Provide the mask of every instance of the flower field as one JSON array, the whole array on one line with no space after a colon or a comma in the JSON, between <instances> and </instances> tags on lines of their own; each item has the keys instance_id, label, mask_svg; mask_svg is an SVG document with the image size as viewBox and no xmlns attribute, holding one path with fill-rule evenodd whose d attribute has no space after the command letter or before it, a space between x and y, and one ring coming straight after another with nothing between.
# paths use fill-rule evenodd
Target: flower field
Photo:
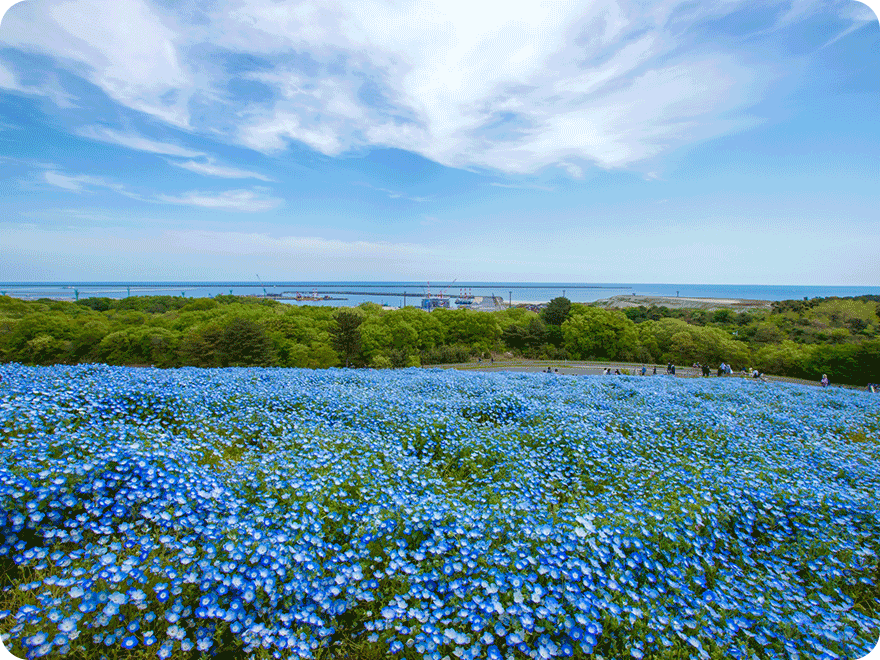
<instances>
[{"instance_id":1,"label":"flower field","mask_svg":"<svg viewBox=\"0 0 880 660\"><path fill-rule=\"evenodd\" d=\"M554 658L862 658L880 637L880 398L864 392L729 380L465 373L438 370L138 369L98 366L32 368L2 364L0 371L0 561L3 567L0 625L7 648L20 657L127 658Z\"/></svg>"}]
</instances>

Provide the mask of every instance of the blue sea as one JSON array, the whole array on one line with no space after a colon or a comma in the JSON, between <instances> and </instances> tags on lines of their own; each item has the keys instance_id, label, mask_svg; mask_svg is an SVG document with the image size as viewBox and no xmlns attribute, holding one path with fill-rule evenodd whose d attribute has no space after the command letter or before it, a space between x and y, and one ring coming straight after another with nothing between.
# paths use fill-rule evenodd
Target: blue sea
<instances>
[{"instance_id":1,"label":"blue sea","mask_svg":"<svg viewBox=\"0 0 880 660\"><path fill-rule=\"evenodd\" d=\"M455 299L462 295L502 297L505 301L535 303L545 302L562 295L575 302L590 302L622 294L767 300L780 300L838 296L880 295L880 286L718 285L714 284L602 283L464 282L445 283L407 282L312 282L64 282L36 283L16 282L0 283L0 293L27 300L45 298L71 300L93 297L121 298L138 295L167 295L199 298L227 294L250 296L272 295L293 298L298 294L305 296L330 296L331 300L305 301L281 300L291 304L354 306L369 301L392 307L419 306L426 295L436 296L441 293Z\"/></svg>"}]
</instances>

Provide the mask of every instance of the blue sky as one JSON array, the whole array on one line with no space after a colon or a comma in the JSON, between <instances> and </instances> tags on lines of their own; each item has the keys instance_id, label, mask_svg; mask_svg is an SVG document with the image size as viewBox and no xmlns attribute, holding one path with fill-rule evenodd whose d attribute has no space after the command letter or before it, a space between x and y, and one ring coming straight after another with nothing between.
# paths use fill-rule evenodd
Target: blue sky
<instances>
[{"instance_id":1,"label":"blue sky","mask_svg":"<svg viewBox=\"0 0 880 660\"><path fill-rule=\"evenodd\" d=\"M727 0L473 2L312 1L26 0L11 7L0 22L0 281L117 280L363 280L652 282L835 285L880 285L880 25L873 11L860 2L804 0L780 3Z\"/></svg>"}]
</instances>

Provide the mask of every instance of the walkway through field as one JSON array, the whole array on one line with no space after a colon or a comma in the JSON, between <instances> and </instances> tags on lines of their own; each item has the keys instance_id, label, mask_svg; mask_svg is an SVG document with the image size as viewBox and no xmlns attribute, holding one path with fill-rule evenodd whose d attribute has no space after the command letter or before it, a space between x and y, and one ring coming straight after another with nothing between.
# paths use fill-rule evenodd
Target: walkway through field
<instances>
[{"instance_id":1,"label":"walkway through field","mask_svg":"<svg viewBox=\"0 0 880 660\"><path fill-rule=\"evenodd\" d=\"M588 375L602 375L606 368L610 368L612 374L617 369L621 371L621 375L640 375L642 363L552 360L533 360L512 358L492 361L486 360L455 364L426 365L426 368L438 367L469 371L511 371L533 373L545 372L549 366L553 374L581 376ZM786 382L818 386L819 382L789 377L768 375L763 376L767 382ZM703 377L700 368L676 366L676 377L691 378ZM666 364L645 364L647 377L652 376L654 367L658 370L655 377L666 376ZM722 378L738 378L753 380L735 372L730 376L725 376ZM717 368L712 368L710 378L716 378Z\"/></svg>"}]
</instances>

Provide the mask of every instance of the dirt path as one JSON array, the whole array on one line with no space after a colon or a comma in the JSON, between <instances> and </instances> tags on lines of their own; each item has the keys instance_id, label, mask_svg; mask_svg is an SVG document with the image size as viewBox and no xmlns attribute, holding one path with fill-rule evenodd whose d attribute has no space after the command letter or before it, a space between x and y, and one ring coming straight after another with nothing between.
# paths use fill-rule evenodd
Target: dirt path
<instances>
[{"instance_id":1,"label":"dirt path","mask_svg":"<svg viewBox=\"0 0 880 660\"><path fill-rule=\"evenodd\" d=\"M602 375L606 368L610 368L612 373L618 368L624 376L624 369L631 375L640 376L641 364L618 362L545 360L506 359L501 360L439 365L427 365L427 368L439 367L467 371L495 372L504 371L531 373L545 372L549 366L552 374L581 376L590 375ZM819 386L819 382L782 376L764 375L766 382L786 382L806 385ZM682 367L677 365L675 377L682 378L702 378L701 369L690 367ZM666 376L666 365L646 364L646 376L652 376L654 367L658 370L656 376ZM737 373L723 378L741 378L747 380L753 380ZM712 369L710 378L716 378L717 369Z\"/></svg>"}]
</instances>

